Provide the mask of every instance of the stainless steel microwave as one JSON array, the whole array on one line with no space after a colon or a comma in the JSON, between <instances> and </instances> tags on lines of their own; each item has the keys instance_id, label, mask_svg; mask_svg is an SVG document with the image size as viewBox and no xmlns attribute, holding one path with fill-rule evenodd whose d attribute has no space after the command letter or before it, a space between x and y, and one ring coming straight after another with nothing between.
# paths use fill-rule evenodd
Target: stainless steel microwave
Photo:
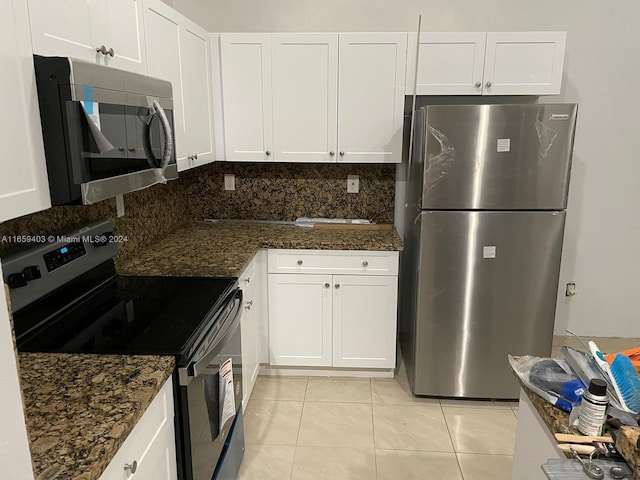
<instances>
[{"instance_id":1,"label":"stainless steel microwave","mask_svg":"<svg viewBox=\"0 0 640 480\"><path fill-rule=\"evenodd\" d=\"M64 57L45 57L34 55L35 71L51 199L53 205L77 204L92 204L125 193L149 187L178 177L174 144L172 87L170 82Z\"/></svg>"}]
</instances>

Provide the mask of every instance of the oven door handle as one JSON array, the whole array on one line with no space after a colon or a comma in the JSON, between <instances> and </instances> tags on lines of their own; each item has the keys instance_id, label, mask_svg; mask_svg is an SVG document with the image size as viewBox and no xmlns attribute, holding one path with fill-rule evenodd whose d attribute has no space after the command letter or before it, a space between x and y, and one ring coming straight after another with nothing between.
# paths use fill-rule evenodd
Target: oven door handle
<instances>
[{"instance_id":1,"label":"oven door handle","mask_svg":"<svg viewBox=\"0 0 640 480\"><path fill-rule=\"evenodd\" d=\"M235 305L234 309L222 320L223 322L218 332L211 343L210 349L202 355L202 357L188 366L188 375L195 378L201 372L210 364L212 360L220 354L226 340L233 335L239 326L243 300L242 291L238 290L234 299Z\"/></svg>"}]
</instances>

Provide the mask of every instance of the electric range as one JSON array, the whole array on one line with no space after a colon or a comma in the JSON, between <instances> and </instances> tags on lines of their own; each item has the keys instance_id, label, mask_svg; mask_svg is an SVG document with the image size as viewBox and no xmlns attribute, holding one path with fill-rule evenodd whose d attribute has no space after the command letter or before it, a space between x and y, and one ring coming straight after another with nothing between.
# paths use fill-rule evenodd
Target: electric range
<instances>
[{"instance_id":1,"label":"electric range","mask_svg":"<svg viewBox=\"0 0 640 480\"><path fill-rule=\"evenodd\" d=\"M242 398L240 316L242 308L242 293L235 278L117 276L112 257L117 253L117 244L113 242L112 225L108 220L101 220L50 240L2 257L3 272L10 289L18 351L26 352L149 355L169 355L175 357L174 388L176 446L179 480L236 479L244 449L241 402ZM232 380L221 379L220 370L224 364L231 365Z\"/></svg>"}]
</instances>

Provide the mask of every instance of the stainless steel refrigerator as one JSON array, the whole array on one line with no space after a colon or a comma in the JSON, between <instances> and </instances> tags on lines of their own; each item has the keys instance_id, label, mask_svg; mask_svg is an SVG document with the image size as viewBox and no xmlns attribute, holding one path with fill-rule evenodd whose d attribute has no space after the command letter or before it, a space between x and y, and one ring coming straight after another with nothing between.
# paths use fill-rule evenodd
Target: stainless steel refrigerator
<instances>
[{"instance_id":1,"label":"stainless steel refrigerator","mask_svg":"<svg viewBox=\"0 0 640 480\"><path fill-rule=\"evenodd\" d=\"M507 354L550 355L551 350L577 106L573 104L500 105L428 106L416 111L413 150L408 172L403 258L401 267L399 332L402 351L413 394L433 396L504 399L518 397L518 386L508 366Z\"/></svg>"}]
</instances>

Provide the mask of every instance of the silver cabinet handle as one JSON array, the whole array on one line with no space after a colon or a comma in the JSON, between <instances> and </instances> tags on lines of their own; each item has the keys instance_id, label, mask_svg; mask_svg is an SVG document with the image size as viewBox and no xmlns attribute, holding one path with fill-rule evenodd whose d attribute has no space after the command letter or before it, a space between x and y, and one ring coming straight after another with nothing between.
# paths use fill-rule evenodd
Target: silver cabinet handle
<instances>
[{"instance_id":1,"label":"silver cabinet handle","mask_svg":"<svg viewBox=\"0 0 640 480\"><path fill-rule=\"evenodd\" d=\"M340 288L340 284L335 284L335 289L339 289Z\"/></svg>"},{"instance_id":2,"label":"silver cabinet handle","mask_svg":"<svg viewBox=\"0 0 640 480\"><path fill-rule=\"evenodd\" d=\"M248 277L243 280L248 284L249 282L250 284L251 279L252 278Z\"/></svg>"},{"instance_id":3,"label":"silver cabinet handle","mask_svg":"<svg viewBox=\"0 0 640 480\"><path fill-rule=\"evenodd\" d=\"M123 147L118 147L118 151L123 152L125 151L125 148Z\"/></svg>"},{"instance_id":4,"label":"silver cabinet handle","mask_svg":"<svg viewBox=\"0 0 640 480\"><path fill-rule=\"evenodd\" d=\"M486 87L490 88L492 86L492 82L491 81L487 81L489 82L486 82Z\"/></svg>"},{"instance_id":5,"label":"silver cabinet handle","mask_svg":"<svg viewBox=\"0 0 640 480\"><path fill-rule=\"evenodd\" d=\"M266 156L270 156L271 155L271 151L267 150L268 151L265 151Z\"/></svg>"},{"instance_id":6,"label":"silver cabinet handle","mask_svg":"<svg viewBox=\"0 0 640 480\"><path fill-rule=\"evenodd\" d=\"M196 153L194 156L195 161L196 160L198 159L198 155Z\"/></svg>"},{"instance_id":7,"label":"silver cabinet handle","mask_svg":"<svg viewBox=\"0 0 640 480\"><path fill-rule=\"evenodd\" d=\"M330 151L329 154L331 157L335 156L335 152L334 151Z\"/></svg>"},{"instance_id":8,"label":"silver cabinet handle","mask_svg":"<svg viewBox=\"0 0 640 480\"><path fill-rule=\"evenodd\" d=\"M108 54L107 53L107 50L105 45L101 45L101 46L96 48L96 52L100 53L104 55Z\"/></svg>"},{"instance_id":9,"label":"silver cabinet handle","mask_svg":"<svg viewBox=\"0 0 640 480\"><path fill-rule=\"evenodd\" d=\"M329 287L330 289L330 285L329 283L325 283L324 286L324 287L328 289Z\"/></svg>"},{"instance_id":10,"label":"silver cabinet handle","mask_svg":"<svg viewBox=\"0 0 640 480\"><path fill-rule=\"evenodd\" d=\"M475 87L478 88L480 88L482 84L481 85L481 81L480 83L479 81L475 83Z\"/></svg>"},{"instance_id":11,"label":"silver cabinet handle","mask_svg":"<svg viewBox=\"0 0 640 480\"><path fill-rule=\"evenodd\" d=\"M252 300L248 300L250 301L247 301L245 306L244 308L248 310L250 310L252 306L253 303Z\"/></svg>"},{"instance_id":12,"label":"silver cabinet handle","mask_svg":"<svg viewBox=\"0 0 640 480\"><path fill-rule=\"evenodd\" d=\"M129 472L132 474L136 472L137 470L137 461L134 460L131 464L125 464L124 466L124 470Z\"/></svg>"},{"instance_id":13,"label":"silver cabinet handle","mask_svg":"<svg viewBox=\"0 0 640 480\"><path fill-rule=\"evenodd\" d=\"M345 152L344 151L340 151L339 154L341 157L345 155Z\"/></svg>"},{"instance_id":14,"label":"silver cabinet handle","mask_svg":"<svg viewBox=\"0 0 640 480\"><path fill-rule=\"evenodd\" d=\"M114 53L115 53L113 48L109 48L109 49L106 53L112 57L114 57Z\"/></svg>"},{"instance_id":15,"label":"silver cabinet handle","mask_svg":"<svg viewBox=\"0 0 640 480\"><path fill-rule=\"evenodd\" d=\"M300 266L304 263L303 262L302 260L298 260L297 263L298 266Z\"/></svg>"},{"instance_id":16,"label":"silver cabinet handle","mask_svg":"<svg viewBox=\"0 0 640 480\"><path fill-rule=\"evenodd\" d=\"M128 150L131 152L134 152L136 149L137 148L131 147L130 146Z\"/></svg>"},{"instance_id":17,"label":"silver cabinet handle","mask_svg":"<svg viewBox=\"0 0 640 480\"><path fill-rule=\"evenodd\" d=\"M367 262L366 260L362 262L362 266L365 267L369 266L368 265L368 260Z\"/></svg>"}]
</instances>

